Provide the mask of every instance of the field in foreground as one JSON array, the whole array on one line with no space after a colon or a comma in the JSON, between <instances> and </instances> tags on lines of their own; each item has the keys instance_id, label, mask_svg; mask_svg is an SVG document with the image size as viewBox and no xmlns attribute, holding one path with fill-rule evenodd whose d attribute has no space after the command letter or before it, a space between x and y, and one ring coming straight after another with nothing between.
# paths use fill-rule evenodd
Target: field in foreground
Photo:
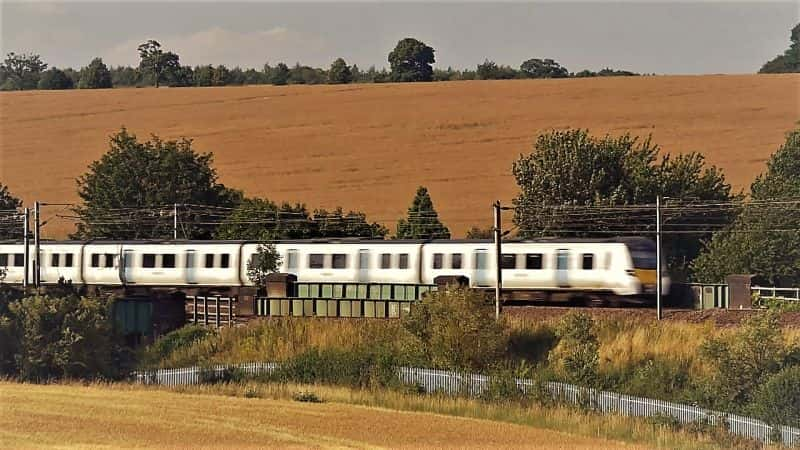
<instances>
[{"instance_id":1,"label":"field in foreground","mask_svg":"<svg viewBox=\"0 0 800 450\"><path fill-rule=\"evenodd\" d=\"M212 395L181 394L165 391L103 387L99 386L29 385L0 382L0 448L267 448L310 447L323 448L406 447L469 448L505 447L594 449L643 448L603 439L580 437L554 431L507 423L417 412L406 412L337 403L299 403L288 400L258 399Z\"/></svg>"},{"instance_id":2,"label":"field in foreground","mask_svg":"<svg viewBox=\"0 0 800 450\"><path fill-rule=\"evenodd\" d=\"M705 76L671 76L591 79L488 81L375 85L86 90L0 93L0 180L27 203L36 200L51 202L77 201L75 179L107 149L107 136L124 125L143 138L154 132L164 138L193 137L200 151L213 151L223 183L274 200L306 202L310 208L341 206L365 211L371 219L392 226L409 205L417 185L428 185L443 220L457 236L473 225L487 226L491 221L491 203L497 199L507 202L517 193L510 166L519 153L529 152L535 136L546 129L573 127L587 128L594 134L616 133L651 134L667 152L702 151L712 163L720 165L736 188L746 188L800 117L798 74L779 75ZM72 230L52 220L43 233L56 238Z\"/></svg>"}]
</instances>

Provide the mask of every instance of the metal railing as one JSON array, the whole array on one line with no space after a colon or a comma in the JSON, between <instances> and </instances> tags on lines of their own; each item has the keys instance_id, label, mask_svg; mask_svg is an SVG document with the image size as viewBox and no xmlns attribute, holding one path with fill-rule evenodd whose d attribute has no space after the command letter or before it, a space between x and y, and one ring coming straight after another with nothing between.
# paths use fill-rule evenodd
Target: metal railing
<instances>
[{"instance_id":1,"label":"metal railing","mask_svg":"<svg viewBox=\"0 0 800 450\"><path fill-rule=\"evenodd\" d=\"M767 287L753 286L751 288L751 292L758 295L763 298L779 300L800 301L800 288L785 288Z\"/></svg>"},{"instance_id":2,"label":"metal railing","mask_svg":"<svg viewBox=\"0 0 800 450\"><path fill-rule=\"evenodd\" d=\"M574 405L580 405L602 413L639 417L667 416L683 424L703 423L715 426L724 426L730 433L768 443L778 439L784 446L800 446L800 428L781 426L777 429L757 419L715 411L695 406L633 396L557 382L545 382L538 385L531 379L513 379L520 392L531 394L537 389L542 389L554 399ZM399 367L396 374L402 383L419 386L425 393L439 393L452 396L463 395L476 397L485 393L497 379L485 375L419 368ZM257 375L274 373L280 366L276 363L261 363L257 362L237 365L218 365L206 368L194 367L133 372L132 381L144 384L180 385L198 384L210 379L224 379L225 373L234 370L244 374Z\"/></svg>"}]
</instances>

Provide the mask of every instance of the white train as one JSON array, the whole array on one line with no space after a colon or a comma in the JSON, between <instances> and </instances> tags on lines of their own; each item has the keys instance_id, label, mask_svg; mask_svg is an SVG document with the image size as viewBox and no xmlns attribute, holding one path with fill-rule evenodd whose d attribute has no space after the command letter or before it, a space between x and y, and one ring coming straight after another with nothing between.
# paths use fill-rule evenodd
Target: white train
<instances>
[{"instance_id":1,"label":"white train","mask_svg":"<svg viewBox=\"0 0 800 450\"><path fill-rule=\"evenodd\" d=\"M42 284L53 284L62 278L78 285L118 287L163 287L185 289L231 289L253 286L246 274L247 263L257 251L258 242L246 241L46 241L41 243L40 276ZM472 288L490 288L496 286L496 262L493 242L484 240L432 240L426 241L341 239L282 241L274 243L283 260L278 271L296 275L299 282L337 282L433 284L437 276L465 276ZM531 291L547 293L608 293L620 296L651 296L655 293L656 271L655 243L641 237L585 240L552 240L509 242L502 244L502 287L509 291ZM24 276L24 245L16 243L0 243L0 267L6 267L5 283L21 284ZM662 282L664 294L669 290L669 278L664 275Z\"/></svg>"}]
</instances>

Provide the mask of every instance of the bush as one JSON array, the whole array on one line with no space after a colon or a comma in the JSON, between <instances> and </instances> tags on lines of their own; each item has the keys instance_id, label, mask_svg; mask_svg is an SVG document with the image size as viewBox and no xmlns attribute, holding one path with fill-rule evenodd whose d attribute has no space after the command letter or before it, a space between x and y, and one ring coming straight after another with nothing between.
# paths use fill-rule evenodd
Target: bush
<instances>
[{"instance_id":1,"label":"bush","mask_svg":"<svg viewBox=\"0 0 800 450\"><path fill-rule=\"evenodd\" d=\"M588 386L596 385L598 379L599 343L594 328L594 321L590 316L584 313L569 313L563 317L556 328L556 335L559 339L559 343L550 353L548 358L556 373L563 379L572 383Z\"/></svg>"},{"instance_id":2,"label":"bush","mask_svg":"<svg viewBox=\"0 0 800 450\"><path fill-rule=\"evenodd\" d=\"M141 351L140 356L140 365L146 367L157 366L159 362L168 358L177 350L188 347L212 334L212 331L199 325L188 325L171 332L161 337L148 347Z\"/></svg>"},{"instance_id":3,"label":"bush","mask_svg":"<svg viewBox=\"0 0 800 450\"><path fill-rule=\"evenodd\" d=\"M462 288L449 287L429 295L422 301L413 306L409 315L402 320L403 328L413 336L415 347L410 352L419 351L428 362L437 368L483 370L504 358L508 344L508 338L503 325L495 320L493 310L483 294Z\"/></svg>"},{"instance_id":4,"label":"bush","mask_svg":"<svg viewBox=\"0 0 800 450\"><path fill-rule=\"evenodd\" d=\"M773 425L779 425L800 426L800 366L788 367L773 375L758 389L754 397L751 407L752 414Z\"/></svg>"},{"instance_id":5,"label":"bush","mask_svg":"<svg viewBox=\"0 0 800 450\"><path fill-rule=\"evenodd\" d=\"M310 384L315 383L326 383L356 387L372 387L379 386L383 387L397 384L395 371L396 361L394 355L378 350L372 350L365 348L360 348L348 350L336 349L320 349L312 348L283 363L280 369L268 378L287 381Z\"/></svg>"}]
</instances>

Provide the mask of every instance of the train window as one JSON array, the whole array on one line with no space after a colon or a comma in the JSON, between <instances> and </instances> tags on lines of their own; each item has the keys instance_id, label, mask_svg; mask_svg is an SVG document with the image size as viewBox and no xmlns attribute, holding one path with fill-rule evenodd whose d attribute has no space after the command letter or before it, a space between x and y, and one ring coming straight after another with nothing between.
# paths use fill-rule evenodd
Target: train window
<instances>
[{"instance_id":1,"label":"train window","mask_svg":"<svg viewBox=\"0 0 800 450\"><path fill-rule=\"evenodd\" d=\"M100 265L99 261L100 255L98 254L93 254L95 253L91 254L91 261L90 266L94 268L99 267Z\"/></svg>"},{"instance_id":2,"label":"train window","mask_svg":"<svg viewBox=\"0 0 800 450\"><path fill-rule=\"evenodd\" d=\"M14 254L14 266L19 267L23 267L24 265L24 254L22 253L18 253Z\"/></svg>"},{"instance_id":3,"label":"train window","mask_svg":"<svg viewBox=\"0 0 800 450\"><path fill-rule=\"evenodd\" d=\"M155 268L156 266L156 255L154 254L143 254L142 257L142 267L145 268Z\"/></svg>"},{"instance_id":4,"label":"train window","mask_svg":"<svg viewBox=\"0 0 800 450\"><path fill-rule=\"evenodd\" d=\"M453 253L455 254L451 254L451 268L454 269L461 269L462 267L462 254L458 253Z\"/></svg>"},{"instance_id":5,"label":"train window","mask_svg":"<svg viewBox=\"0 0 800 450\"><path fill-rule=\"evenodd\" d=\"M543 261L542 254L526 254L526 269L531 270L541 270L543 267Z\"/></svg>"},{"instance_id":6,"label":"train window","mask_svg":"<svg viewBox=\"0 0 800 450\"><path fill-rule=\"evenodd\" d=\"M435 253L433 256L433 269L442 269L443 265L443 254L441 253Z\"/></svg>"},{"instance_id":7,"label":"train window","mask_svg":"<svg viewBox=\"0 0 800 450\"><path fill-rule=\"evenodd\" d=\"M332 267L335 269L343 269L347 267L347 255L345 254L333 254L332 257Z\"/></svg>"},{"instance_id":8,"label":"train window","mask_svg":"<svg viewBox=\"0 0 800 450\"><path fill-rule=\"evenodd\" d=\"M514 254L502 254L501 263L502 270L503 269L515 269L516 267L516 255Z\"/></svg>"},{"instance_id":9,"label":"train window","mask_svg":"<svg viewBox=\"0 0 800 450\"><path fill-rule=\"evenodd\" d=\"M230 255L228 254L221 254L220 261L220 267L223 268L229 268L230 266Z\"/></svg>"},{"instance_id":10,"label":"train window","mask_svg":"<svg viewBox=\"0 0 800 450\"><path fill-rule=\"evenodd\" d=\"M205 268L213 268L214 266L214 254L205 254L205 259L204 264Z\"/></svg>"},{"instance_id":11,"label":"train window","mask_svg":"<svg viewBox=\"0 0 800 450\"><path fill-rule=\"evenodd\" d=\"M310 254L309 257L309 268L314 269L320 269L324 268L324 255L322 254Z\"/></svg>"},{"instance_id":12,"label":"train window","mask_svg":"<svg viewBox=\"0 0 800 450\"><path fill-rule=\"evenodd\" d=\"M359 253L359 269L364 270L370 269L369 268L369 251L367 250L360 250Z\"/></svg>"},{"instance_id":13,"label":"train window","mask_svg":"<svg viewBox=\"0 0 800 450\"><path fill-rule=\"evenodd\" d=\"M53 267L59 267L60 259L60 254L56 253L52 253L54 254L51 254L51 264L49 264Z\"/></svg>"},{"instance_id":14,"label":"train window","mask_svg":"<svg viewBox=\"0 0 800 450\"><path fill-rule=\"evenodd\" d=\"M290 269L297 269L298 265L298 255L297 250L288 250L287 253L287 268Z\"/></svg>"},{"instance_id":15,"label":"train window","mask_svg":"<svg viewBox=\"0 0 800 450\"><path fill-rule=\"evenodd\" d=\"M583 254L582 257L582 269L585 270L593 270L594 268L594 255L592 254Z\"/></svg>"},{"instance_id":16,"label":"train window","mask_svg":"<svg viewBox=\"0 0 800 450\"><path fill-rule=\"evenodd\" d=\"M65 257L64 263L63 266L66 267L73 267L73 255L72 253L68 253L64 255Z\"/></svg>"},{"instance_id":17,"label":"train window","mask_svg":"<svg viewBox=\"0 0 800 450\"><path fill-rule=\"evenodd\" d=\"M398 268L401 269L408 269L409 265L409 255L407 254L399 254L398 261Z\"/></svg>"},{"instance_id":18,"label":"train window","mask_svg":"<svg viewBox=\"0 0 800 450\"><path fill-rule=\"evenodd\" d=\"M8 266L8 254L0 254L0 266Z\"/></svg>"},{"instance_id":19,"label":"train window","mask_svg":"<svg viewBox=\"0 0 800 450\"><path fill-rule=\"evenodd\" d=\"M176 266L176 259L175 254L163 254L162 257L162 267L167 268L175 268Z\"/></svg>"},{"instance_id":20,"label":"train window","mask_svg":"<svg viewBox=\"0 0 800 450\"><path fill-rule=\"evenodd\" d=\"M109 268L113 267L114 266L113 261L114 263L114 254L105 254L105 261L104 267Z\"/></svg>"},{"instance_id":21,"label":"train window","mask_svg":"<svg viewBox=\"0 0 800 450\"><path fill-rule=\"evenodd\" d=\"M486 250L478 250L474 252L475 260L475 269L480 270L484 270L488 269L488 254Z\"/></svg>"},{"instance_id":22,"label":"train window","mask_svg":"<svg viewBox=\"0 0 800 450\"><path fill-rule=\"evenodd\" d=\"M390 269L391 267L391 254L387 253L382 253L381 256L380 261L381 259L380 268L383 269Z\"/></svg>"}]
</instances>

